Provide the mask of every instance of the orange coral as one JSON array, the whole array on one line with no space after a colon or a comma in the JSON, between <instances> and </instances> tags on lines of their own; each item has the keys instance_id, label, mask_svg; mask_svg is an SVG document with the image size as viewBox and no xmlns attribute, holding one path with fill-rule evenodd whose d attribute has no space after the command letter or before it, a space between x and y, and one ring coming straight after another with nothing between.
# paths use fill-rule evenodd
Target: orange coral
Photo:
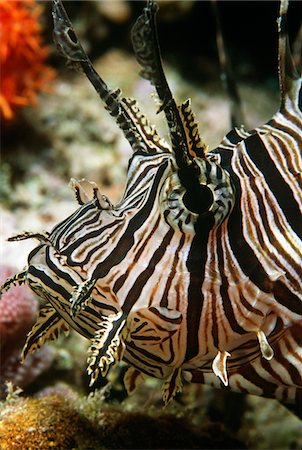
<instances>
[{"instance_id":1,"label":"orange coral","mask_svg":"<svg viewBox=\"0 0 302 450\"><path fill-rule=\"evenodd\" d=\"M4 0L0 0L0 53L1 75L0 104L0 115L6 119L13 119L17 107L36 103L37 93L42 90L46 90L50 81L53 77L54 71L45 64L46 59L48 55L48 49L42 45L41 34L41 27L39 23L39 19L41 12L41 7L36 4L34 0L16 0L12 1Z\"/></svg>"}]
</instances>

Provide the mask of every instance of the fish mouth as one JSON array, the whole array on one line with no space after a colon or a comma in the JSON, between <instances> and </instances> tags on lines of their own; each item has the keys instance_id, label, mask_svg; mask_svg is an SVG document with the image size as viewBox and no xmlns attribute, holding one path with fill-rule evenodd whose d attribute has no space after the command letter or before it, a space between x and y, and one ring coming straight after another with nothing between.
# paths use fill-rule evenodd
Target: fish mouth
<instances>
[{"instance_id":1,"label":"fish mouth","mask_svg":"<svg viewBox=\"0 0 302 450\"><path fill-rule=\"evenodd\" d=\"M65 265L61 256L51 244L43 242L31 251L28 257L28 265L20 272L7 279L0 287L0 297L3 292L7 291L13 286L20 286L24 284L28 285L33 292L38 295L41 299L51 303L57 309L61 309L60 304L65 309L70 309L70 301L73 291L78 283L82 283L82 278L70 268Z\"/></svg>"},{"instance_id":2,"label":"fish mouth","mask_svg":"<svg viewBox=\"0 0 302 450\"><path fill-rule=\"evenodd\" d=\"M53 304L54 302L67 303L70 305L70 299L73 286L64 284L58 282L57 277L51 272L47 266L39 265L34 265L32 264L28 266L27 273L27 282L30 288L41 298Z\"/></svg>"},{"instance_id":3,"label":"fish mouth","mask_svg":"<svg viewBox=\"0 0 302 450\"><path fill-rule=\"evenodd\" d=\"M42 244L30 252L28 259L27 278L27 283L34 292L44 299L51 302L55 306L54 304L59 302L63 305L70 307L70 301L73 291L78 284L82 282L81 277L71 268L64 264L64 261L61 256L53 246L46 244Z\"/></svg>"}]
</instances>

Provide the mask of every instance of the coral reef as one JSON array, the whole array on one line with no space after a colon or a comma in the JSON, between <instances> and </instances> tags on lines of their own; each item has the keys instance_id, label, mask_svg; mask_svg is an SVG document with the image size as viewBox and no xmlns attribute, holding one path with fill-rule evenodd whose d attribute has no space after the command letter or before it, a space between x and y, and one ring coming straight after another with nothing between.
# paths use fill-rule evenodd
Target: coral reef
<instances>
[{"instance_id":1,"label":"coral reef","mask_svg":"<svg viewBox=\"0 0 302 450\"><path fill-rule=\"evenodd\" d=\"M227 432L221 424L206 424L200 429L194 427L190 421L183 415L180 417L162 412L153 415L139 411L129 412L122 411L121 409L110 407L104 407L99 414L98 423L103 445L109 449L123 448L126 449L135 449L139 448L150 449L222 449L245 449L244 444Z\"/></svg>"},{"instance_id":2,"label":"coral reef","mask_svg":"<svg viewBox=\"0 0 302 450\"><path fill-rule=\"evenodd\" d=\"M108 388L99 389L87 397L78 393L71 387L62 383L58 383L51 388L47 387L36 394L34 398L21 398L18 391L12 391L5 402L0 402L0 448L4 450L29 448L33 450L50 448L65 449L77 448L82 449L90 448L101 449L135 449L139 448L162 449L176 448L181 449L243 449L247 448L261 450L271 448L280 450L293 449L300 449L302 444L301 423L276 402L247 395L247 407L242 415L243 423L238 430L231 430L220 420L211 420L201 412L203 408L200 403L197 410L190 405L175 402L165 409L152 405L146 398L146 392L141 391L141 397L132 400L128 398L120 404L108 402ZM285 432L279 421L284 421ZM155 385L153 395L159 389ZM228 397L231 404L232 399Z\"/></svg>"},{"instance_id":3,"label":"coral reef","mask_svg":"<svg viewBox=\"0 0 302 450\"><path fill-rule=\"evenodd\" d=\"M23 388L29 384L39 376L44 371L49 368L54 358L54 352L52 348L48 346L29 356L22 365L21 360L21 353L27 334L35 320L38 309L38 303L29 288L25 286L17 287L13 286L8 292L4 292L0 304L0 382L0 398L6 396L6 390L7 382L10 381L15 385ZM16 273L16 269L8 266L0 266L0 284L8 277Z\"/></svg>"},{"instance_id":4,"label":"coral reef","mask_svg":"<svg viewBox=\"0 0 302 450\"><path fill-rule=\"evenodd\" d=\"M32 290L25 286L19 287L14 285L8 292L4 292L0 304L0 326L1 348L6 347L11 345L15 345L18 341L22 340L24 336L29 330L35 320L38 309L38 302L33 296ZM10 276L14 275L16 272L16 268L2 265L0 268L0 285Z\"/></svg>"},{"instance_id":5,"label":"coral reef","mask_svg":"<svg viewBox=\"0 0 302 450\"><path fill-rule=\"evenodd\" d=\"M94 432L88 421L70 406L70 404L61 397L55 395L37 399L21 399L14 402L3 405L0 411L0 448L4 450L32 448L32 450L53 448L58 449L85 448L99 448L99 443L94 437Z\"/></svg>"},{"instance_id":6,"label":"coral reef","mask_svg":"<svg viewBox=\"0 0 302 450\"><path fill-rule=\"evenodd\" d=\"M245 448L241 442L231 436L219 425L210 425L201 431L191 425L189 421L184 418L162 412L154 414L123 411L121 407L114 407L91 401L91 397L80 399L81 404L86 403L86 415L79 410L79 401L67 400L60 395L55 394L39 398L14 399L0 407L0 449L21 449L25 448L36 449L57 448L61 449L80 448L132 449L143 448L167 448L226 449ZM87 403L90 403L93 419L88 413Z\"/></svg>"},{"instance_id":7,"label":"coral reef","mask_svg":"<svg viewBox=\"0 0 302 450\"><path fill-rule=\"evenodd\" d=\"M54 70L47 66L45 62L48 55L48 49L42 45L41 32L41 27L39 21L41 9L33 0L30 0L25 2L18 0L12 2L5 0L0 0L0 27L1 31L0 40L1 86L0 97L0 111L3 118L9 120L13 118L18 107L30 104L35 104L38 91L47 89L49 82L54 77Z\"/></svg>"}]
</instances>

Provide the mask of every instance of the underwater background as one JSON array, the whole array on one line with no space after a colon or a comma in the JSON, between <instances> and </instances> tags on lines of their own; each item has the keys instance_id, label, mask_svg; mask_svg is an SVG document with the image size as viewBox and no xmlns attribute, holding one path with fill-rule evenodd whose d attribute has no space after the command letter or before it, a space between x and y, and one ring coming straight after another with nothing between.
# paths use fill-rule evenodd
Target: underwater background
<instances>
[{"instance_id":1,"label":"underwater background","mask_svg":"<svg viewBox=\"0 0 302 450\"><path fill-rule=\"evenodd\" d=\"M45 346L20 364L21 350L39 308L39 299L25 287L12 289L3 295L0 305L0 396L0 449L135 448L195 448L300 449L302 445L302 421L276 400L236 394L199 385L184 385L183 393L163 409L160 381L149 378L132 397L127 397L122 381L125 368L121 366L110 373L109 380L99 380L95 391L91 393L86 368L88 341L75 333ZM0 0L1 48L1 160L0 183L1 208L0 237L0 281L22 269L35 242L6 242L8 237L26 230L35 231L48 230L75 210L77 206L68 185L70 178L94 180L113 203L118 201L123 191L128 160L132 150L84 75L71 69L57 51L52 41L51 2L15 2ZM204 140L213 149L231 128L228 99L222 85L216 47L215 20L210 1L171 1L159 1L158 27L163 60L167 78L176 99L181 102L190 97ZM279 100L277 73L277 43L276 22L278 3L273 1L264 2L220 1L218 5L227 46L242 99L247 130L268 121L278 108ZM79 36L96 69L112 89L119 87L124 94L137 99L141 109L164 137L168 134L162 116L157 114L150 84L139 76L140 69L132 51L130 33L132 25L144 6L144 1L65 1L66 9ZM302 13L301 2L292 2L288 17L291 43L297 46L301 40L297 39Z\"/></svg>"}]
</instances>

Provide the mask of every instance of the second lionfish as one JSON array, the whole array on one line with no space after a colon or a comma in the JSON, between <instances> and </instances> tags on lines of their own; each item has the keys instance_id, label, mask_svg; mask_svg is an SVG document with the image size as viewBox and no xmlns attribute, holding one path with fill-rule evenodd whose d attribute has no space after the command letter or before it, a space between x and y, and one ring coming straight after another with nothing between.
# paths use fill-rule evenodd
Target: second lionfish
<instances>
[{"instance_id":1,"label":"second lionfish","mask_svg":"<svg viewBox=\"0 0 302 450\"><path fill-rule=\"evenodd\" d=\"M142 75L154 85L160 102L160 111L165 115L170 135L170 145L163 141L139 109L135 100L122 96L119 90L111 91L95 70L83 49L60 1L53 2L54 32L57 47L70 62L84 71L133 148L133 154L129 163L125 192L120 202L114 206L93 182L93 197L89 199L80 182L72 180L71 184L80 207L46 234L26 233L16 236L12 240L38 238L40 244L29 254L27 267L3 285L4 291L14 284L27 283L35 293L47 301L29 335L23 353L23 357L72 327L91 341L88 359L88 369L92 385L99 375L106 376L110 367L122 360L130 365L125 377L126 389L131 393L147 374L163 380L163 399L168 403L181 389L184 381L204 383L219 387L227 386L232 390L277 398L286 402L298 402L302 397L302 295L301 276L302 194L302 164L301 155L302 103L301 78L292 60L286 32L287 1L281 1L279 20L279 81L281 93L280 109L268 123L248 132L241 127L231 130L216 149L209 151L200 136L189 101L177 106L164 75L155 24L156 4L150 0L135 24L132 33L135 55L142 68Z\"/></svg>"}]
</instances>

